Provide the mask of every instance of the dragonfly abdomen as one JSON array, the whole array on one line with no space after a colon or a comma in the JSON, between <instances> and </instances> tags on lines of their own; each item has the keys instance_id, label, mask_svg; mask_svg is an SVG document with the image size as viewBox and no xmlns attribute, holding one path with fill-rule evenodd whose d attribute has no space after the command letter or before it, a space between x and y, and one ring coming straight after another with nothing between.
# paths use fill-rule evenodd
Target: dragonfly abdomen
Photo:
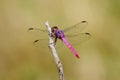
<instances>
[{"instance_id":1,"label":"dragonfly abdomen","mask_svg":"<svg viewBox=\"0 0 120 80\"><path fill-rule=\"evenodd\" d=\"M78 54L75 50L65 38L64 37L61 39L64 43L70 50L77 58L80 58Z\"/></svg>"}]
</instances>

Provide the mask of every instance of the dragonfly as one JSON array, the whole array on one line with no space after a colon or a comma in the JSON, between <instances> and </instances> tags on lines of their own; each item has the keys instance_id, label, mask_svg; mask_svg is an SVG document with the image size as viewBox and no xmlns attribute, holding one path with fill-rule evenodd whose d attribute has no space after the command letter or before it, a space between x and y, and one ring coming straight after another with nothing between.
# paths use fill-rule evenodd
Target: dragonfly
<instances>
[{"instance_id":1,"label":"dragonfly","mask_svg":"<svg viewBox=\"0 0 120 80\"><path fill-rule=\"evenodd\" d=\"M52 38L53 36L55 47L59 39L60 40L68 47L68 48L74 55L76 58L80 58L80 57L77 51L73 48L71 44L75 42L77 44L82 43L80 42L85 41L91 38L91 34L87 32L88 33L84 32L86 33L81 33L82 30L87 26L88 22L86 21L82 21L76 24L71 26L64 29L60 29L56 26L51 27L52 34ZM43 29L33 28L28 28L28 31L37 31L41 32L41 35L46 32L47 34L47 30ZM34 44L40 42L41 40L42 39L38 39L33 42ZM69 42L71 39L71 43Z\"/></svg>"}]
</instances>

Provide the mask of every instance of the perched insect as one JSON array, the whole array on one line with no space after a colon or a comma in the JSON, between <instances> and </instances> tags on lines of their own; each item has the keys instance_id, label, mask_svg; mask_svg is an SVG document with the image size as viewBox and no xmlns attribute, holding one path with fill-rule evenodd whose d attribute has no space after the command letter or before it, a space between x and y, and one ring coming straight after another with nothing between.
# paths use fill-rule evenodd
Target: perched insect
<instances>
[{"instance_id":1,"label":"perched insect","mask_svg":"<svg viewBox=\"0 0 120 80\"><path fill-rule=\"evenodd\" d=\"M74 43L78 44L81 43L81 42L86 40L90 38L91 36L91 34L89 33L81 33L81 29L82 31L86 26L88 24L87 21L82 21L72 26L65 29L61 30L56 26L54 26L51 28L52 34L53 39L54 37L54 43L56 44L58 40L58 39L62 41L70 50L78 59L79 57L79 56L77 52L75 50L71 45L69 42L69 37L72 41L70 42L74 44ZM34 28L28 28L29 31L38 30L39 32L43 32L43 33L48 31L46 30ZM40 39L38 39L33 42L36 43L42 40ZM40 35L42 35L41 33Z\"/></svg>"}]
</instances>

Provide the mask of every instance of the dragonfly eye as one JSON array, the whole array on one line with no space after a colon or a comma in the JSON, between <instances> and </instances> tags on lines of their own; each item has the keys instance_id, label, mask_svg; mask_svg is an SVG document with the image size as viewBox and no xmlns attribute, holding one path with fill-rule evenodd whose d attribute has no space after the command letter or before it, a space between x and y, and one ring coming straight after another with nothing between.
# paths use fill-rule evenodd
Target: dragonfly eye
<instances>
[{"instance_id":1,"label":"dragonfly eye","mask_svg":"<svg viewBox=\"0 0 120 80\"><path fill-rule=\"evenodd\" d=\"M51 29L52 33L56 32L54 31L59 29L58 28L57 26L53 26Z\"/></svg>"}]
</instances>

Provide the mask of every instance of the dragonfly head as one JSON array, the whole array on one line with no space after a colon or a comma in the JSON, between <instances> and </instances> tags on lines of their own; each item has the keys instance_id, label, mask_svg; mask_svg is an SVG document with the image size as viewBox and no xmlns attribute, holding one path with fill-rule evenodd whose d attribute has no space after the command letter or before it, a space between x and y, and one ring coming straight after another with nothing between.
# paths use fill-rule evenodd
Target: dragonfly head
<instances>
[{"instance_id":1,"label":"dragonfly head","mask_svg":"<svg viewBox=\"0 0 120 80\"><path fill-rule=\"evenodd\" d=\"M57 32L55 31L59 29L58 28L57 26L53 26L51 29L52 33L53 33Z\"/></svg>"}]
</instances>

